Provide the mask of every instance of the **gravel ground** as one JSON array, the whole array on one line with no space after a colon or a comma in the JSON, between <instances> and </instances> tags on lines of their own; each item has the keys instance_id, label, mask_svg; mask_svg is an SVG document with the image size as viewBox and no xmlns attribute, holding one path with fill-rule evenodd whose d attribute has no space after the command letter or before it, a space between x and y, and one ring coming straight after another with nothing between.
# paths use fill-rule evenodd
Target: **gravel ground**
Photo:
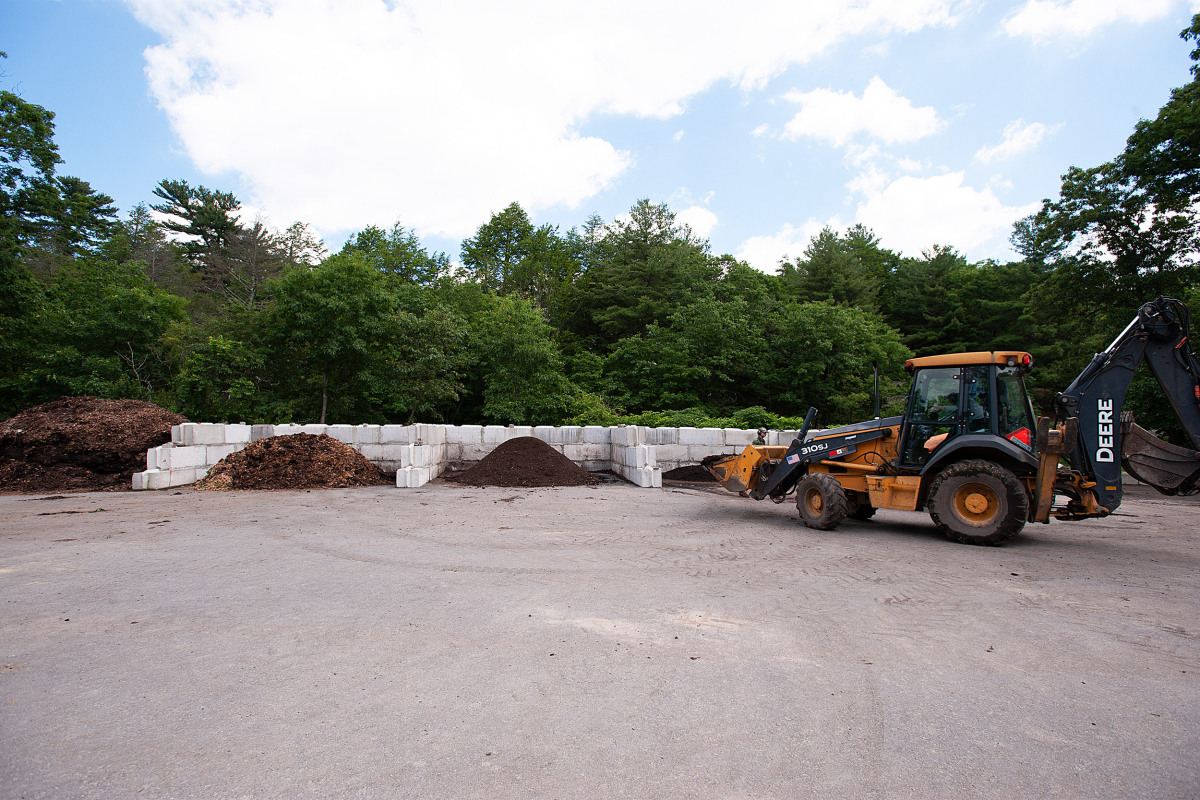
<instances>
[{"instance_id":1,"label":"gravel ground","mask_svg":"<svg viewBox=\"0 0 1200 800\"><path fill-rule=\"evenodd\" d=\"M823 533L802 528L793 509L693 488L646 490L612 484L556 489L479 489L438 482L413 491L390 488L263 492L90 493L61 498L0 495L0 798L618 797L825 798L1192 798L1200 796L1200 504L1135 491L1118 514L1105 520L1032 526L1007 548L969 548L940 538L926 515L888 512Z\"/></svg>"}]
</instances>

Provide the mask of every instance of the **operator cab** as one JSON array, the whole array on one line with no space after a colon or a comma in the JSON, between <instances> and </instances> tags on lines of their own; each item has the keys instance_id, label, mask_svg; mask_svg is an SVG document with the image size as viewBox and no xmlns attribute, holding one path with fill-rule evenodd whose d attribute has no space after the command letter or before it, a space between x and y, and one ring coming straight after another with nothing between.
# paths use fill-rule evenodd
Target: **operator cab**
<instances>
[{"instance_id":1,"label":"operator cab","mask_svg":"<svg viewBox=\"0 0 1200 800\"><path fill-rule=\"evenodd\" d=\"M1033 455L1035 446L1035 427L1033 411L1021 377L1032 368L1032 358L1029 353L1014 351L953 354L910 359L905 369L914 376L905 412L899 448L899 467L920 468L948 441L963 435L1000 436Z\"/></svg>"}]
</instances>

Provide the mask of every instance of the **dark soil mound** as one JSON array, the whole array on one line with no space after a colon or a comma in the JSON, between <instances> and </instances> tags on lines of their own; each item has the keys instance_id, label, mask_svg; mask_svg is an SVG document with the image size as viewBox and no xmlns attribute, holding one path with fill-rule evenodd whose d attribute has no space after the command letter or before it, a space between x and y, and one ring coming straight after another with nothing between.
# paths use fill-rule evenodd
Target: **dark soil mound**
<instances>
[{"instance_id":1,"label":"dark soil mound","mask_svg":"<svg viewBox=\"0 0 1200 800\"><path fill-rule=\"evenodd\" d=\"M664 472L662 476L664 480L671 480L685 482L716 482L716 478L701 465L686 465Z\"/></svg>"},{"instance_id":2,"label":"dark soil mound","mask_svg":"<svg viewBox=\"0 0 1200 800\"><path fill-rule=\"evenodd\" d=\"M392 481L379 469L351 447L325 434L317 435L300 433L262 439L251 443L243 449L229 455L212 468L204 479L196 484L197 489L219 490L232 489L287 489L336 488L387 484Z\"/></svg>"},{"instance_id":3,"label":"dark soil mound","mask_svg":"<svg viewBox=\"0 0 1200 800\"><path fill-rule=\"evenodd\" d=\"M518 437L502 443L476 465L460 474L446 477L450 480L474 486L523 487L564 486L588 485L599 482L597 478L536 437Z\"/></svg>"},{"instance_id":4,"label":"dark soil mound","mask_svg":"<svg viewBox=\"0 0 1200 800\"><path fill-rule=\"evenodd\" d=\"M188 421L184 416L171 413L152 403L134 400L110 400L84 396L64 398L25 410L0 424L0 491L45 492L131 489L132 473L145 470L147 449L169 442L171 426Z\"/></svg>"}]
</instances>

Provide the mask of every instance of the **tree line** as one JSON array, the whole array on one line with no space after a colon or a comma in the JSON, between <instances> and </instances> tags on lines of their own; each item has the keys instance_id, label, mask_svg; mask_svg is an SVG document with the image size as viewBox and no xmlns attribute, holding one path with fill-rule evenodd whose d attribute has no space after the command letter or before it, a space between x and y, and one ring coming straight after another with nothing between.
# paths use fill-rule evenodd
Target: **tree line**
<instances>
[{"instance_id":1,"label":"tree line","mask_svg":"<svg viewBox=\"0 0 1200 800\"><path fill-rule=\"evenodd\" d=\"M951 245L935 244L915 258L890 251L867 226L822 230L771 275L726 255L718 255L665 205L640 199L618 220L592 217L569 231L535 223L517 202L494 214L463 242L457 264L402 226L364 227L333 254L299 221L281 232L245 218L233 193L166 179L153 190L154 201L120 215L110 198L78 178L60 175L52 112L3 90L0 100L0 417L65 394L148 399L196 420L481 423L791 426L813 405L825 426L873 414L873 364L882 372L886 408L897 412L904 399L903 361L915 354L996 349L1029 350L1036 359L1031 384L1042 408L1123 327L1142 302L1164 294L1200 307L1197 213L1200 185L1200 46L1192 52L1191 81L1175 90L1155 119L1141 121L1113 161L1063 175L1060 196L1013 227L1017 262L969 261ZM1138 380L1129 401L1143 423L1171 432L1173 423L1152 380ZM1194 43L1200 33L1199 14L1181 36Z\"/></svg>"}]
</instances>

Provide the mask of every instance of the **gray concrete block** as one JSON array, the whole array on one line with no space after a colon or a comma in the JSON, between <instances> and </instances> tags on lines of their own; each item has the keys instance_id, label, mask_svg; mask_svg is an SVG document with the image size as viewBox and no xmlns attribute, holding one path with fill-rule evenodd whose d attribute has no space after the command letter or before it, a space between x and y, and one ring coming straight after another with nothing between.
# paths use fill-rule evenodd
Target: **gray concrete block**
<instances>
[{"instance_id":1,"label":"gray concrete block","mask_svg":"<svg viewBox=\"0 0 1200 800\"><path fill-rule=\"evenodd\" d=\"M196 468L173 469L169 471L169 486L173 487L185 485L193 483L197 480L196 475Z\"/></svg>"},{"instance_id":2,"label":"gray concrete block","mask_svg":"<svg viewBox=\"0 0 1200 800\"><path fill-rule=\"evenodd\" d=\"M509 434L508 439L523 437L529 437L533 436L533 426L512 426L508 428Z\"/></svg>"},{"instance_id":3,"label":"gray concrete block","mask_svg":"<svg viewBox=\"0 0 1200 800\"><path fill-rule=\"evenodd\" d=\"M252 430L252 426L242 423L238 424L227 424L225 427L225 435L224 439L225 443L236 443L245 444L251 442Z\"/></svg>"},{"instance_id":4,"label":"gray concrete block","mask_svg":"<svg viewBox=\"0 0 1200 800\"><path fill-rule=\"evenodd\" d=\"M490 425L484 427L482 431L483 438L482 440L484 444L498 444L506 441L509 437L509 429L503 426Z\"/></svg>"},{"instance_id":5,"label":"gray concrete block","mask_svg":"<svg viewBox=\"0 0 1200 800\"><path fill-rule=\"evenodd\" d=\"M612 442L611 432L613 428L601 426L584 426L582 429L582 442L589 444L607 444Z\"/></svg>"},{"instance_id":6,"label":"gray concrete block","mask_svg":"<svg viewBox=\"0 0 1200 800\"><path fill-rule=\"evenodd\" d=\"M532 434L531 435L547 443L553 443L552 438L553 436L554 426L535 426L532 430Z\"/></svg>"},{"instance_id":7,"label":"gray concrete block","mask_svg":"<svg viewBox=\"0 0 1200 800\"><path fill-rule=\"evenodd\" d=\"M725 445L723 429L680 427L678 431L678 443L682 445L694 446L699 445L719 447Z\"/></svg>"},{"instance_id":8,"label":"gray concrete block","mask_svg":"<svg viewBox=\"0 0 1200 800\"><path fill-rule=\"evenodd\" d=\"M192 434L192 441L186 443L190 445L216 445L226 443L225 432L226 425L223 423L201 423L194 428Z\"/></svg>"},{"instance_id":9,"label":"gray concrete block","mask_svg":"<svg viewBox=\"0 0 1200 800\"><path fill-rule=\"evenodd\" d=\"M739 446L743 447L752 443L757 434L756 430L749 430L730 428L726 428L724 431L725 444Z\"/></svg>"},{"instance_id":10,"label":"gray concrete block","mask_svg":"<svg viewBox=\"0 0 1200 800\"><path fill-rule=\"evenodd\" d=\"M379 444L381 439L381 426L362 424L354 427L354 445Z\"/></svg>"},{"instance_id":11,"label":"gray concrete block","mask_svg":"<svg viewBox=\"0 0 1200 800\"><path fill-rule=\"evenodd\" d=\"M679 429L671 427L664 427L660 428L646 428L645 440L647 444L660 445L677 445L679 442Z\"/></svg>"},{"instance_id":12,"label":"gray concrete block","mask_svg":"<svg viewBox=\"0 0 1200 800\"><path fill-rule=\"evenodd\" d=\"M276 426L269 424L256 424L251 426L251 441L258 441L262 439L270 438L276 435Z\"/></svg>"},{"instance_id":13,"label":"gray concrete block","mask_svg":"<svg viewBox=\"0 0 1200 800\"><path fill-rule=\"evenodd\" d=\"M416 443L418 440L425 445L444 445L447 441L447 436L446 432L447 426L439 424L435 424L422 423L414 426L416 430L416 435L412 442Z\"/></svg>"},{"instance_id":14,"label":"gray concrete block","mask_svg":"<svg viewBox=\"0 0 1200 800\"><path fill-rule=\"evenodd\" d=\"M561 426L552 428L549 441L554 444L578 444L583 443L583 437L582 433L583 429L579 426Z\"/></svg>"},{"instance_id":15,"label":"gray concrete block","mask_svg":"<svg viewBox=\"0 0 1200 800\"><path fill-rule=\"evenodd\" d=\"M709 455L719 454L728 455L740 453L742 449L734 447L703 445L692 445L687 447L688 455L688 463L700 463L702 459Z\"/></svg>"},{"instance_id":16,"label":"gray concrete block","mask_svg":"<svg viewBox=\"0 0 1200 800\"><path fill-rule=\"evenodd\" d=\"M346 444L354 444L355 426L349 425L328 425L326 432L330 437Z\"/></svg>"},{"instance_id":17,"label":"gray concrete block","mask_svg":"<svg viewBox=\"0 0 1200 800\"><path fill-rule=\"evenodd\" d=\"M447 443L458 443L467 445L472 444L481 444L483 441L483 426L477 425L464 425L460 426L446 426L446 439Z\"/></svg>"},{"instance_id":18,"label":"gray concrete block","mask_svg":"<svg viewBox=\"0 0 1200 800\"><path fill-rule=\"evenodd\" d=\"M157 490L169 488L171 485L170 480L171 476L169 470L151 470L143 473L144 479L144 483L143 488L149 490Z\"/></svg>"},{"instance_id":19,"label":"gray concrete block","mask_svg":"<svg viewBox=\"0 0 1200 800\"><path fill-rule=\"evenodd\" d=\"M462 444L458 460L465 463L477 463L481 460L494 449L496 445L492 444Z\"/></svg>"},{"instance_id":20,"label":"gray concrete block","mask_svg":"<svg viewBox=\"0 0 1200 800\"><path fill-rule=\"evenodd\" d=\"M656 463L663 465L670 464L674 467L689 463L688 447L683 445L673 444L659 444L655 446L656 458Z\"/></svg>"},{"instance_id":21,"label":"gray concrete block","mask_svg":"<svg viewBox=\"0 0 1200 800\"><path fill-rule=\"evenodd\" d=\"M396 477L396 486L399 488L417 488L429 482L435 475L433 470L427 467L406 467L397 470Z\"/></svg>"},{"instance_id":22,"label":"gray concrete block","mask_svg":"<svg viewBox=\"0 0 1200 800\"><path fill-rule=\"evenodd\" d=\"M380 431L380 443L384 445L407 444L411 442L411 430L410 426L398 425L383 425Z\"/></svg>"},{"instance_id":23,"label":"gray concrete block","mask_svg":"<svg viewBox=\"0 0 1200 800\"><path fill-rule=\"evenodd\" d=\"M381 460L398 461L402 461L406 458L411 445L407 444L392 444L386 443L381 445Z\"/></svg>"},{"instance_id":24,"label":"gray concrete block","mask_svg":"<svg viewBox=\"0 0 1200 800\"><path fill-rule=\"evenodd\" d=\"M377 464L384 460L384 446L380 444L362 444L357 447L360 454L367 460L372 463Z\"/></svg>"},{"instance_id":25,"label":"gray concrete block","mask_svg":"<svg viewBox=\"0 0 1200 800\"><path fill-rule=\"evenodd\" d=\"M170 470L193 468L215 462L208 462L208 446L184 446L182 447L174 447L163 454L158 468Z\"/></svg>"},{"instance_id":26,"label":"gray concrete block","mask_svg":"<svg viewBox=\"0 0 1200 800\"><path fill-rule=\"evenodd\" d=\"M614 446L637 446L645 443L645 432L647 429L640 426L618 426L610 429L611 433L611 441Z\"/></svg>"},{"instance_id":27,"label":"gray concrete block","mask_svg":"<svg viewBox=\"0 0 1200 800\"><path fill-rule=\"evenodd\" d=\"M182 443L181 425L173 425L171 428L171 439L172 443Z\"/></svg>"},{"instance_id":28,"label":"gray concrete block","mask_svg":"<svg viewBox=\"0 0 1200 800\"><path fill-rule=\"evenodd\" d=\"M606 463L612 459L612 446L608 444L563 444L560 449L564 456L576 463L587 462L602 462Z\"/></svg>"},{"instance_id":29,"label":"gray concrete block","mask_svg":"<svg viewBox=\"0 0 1200 800\"><path fill-rule=\"evenodd\" d=\"M215 465L228 456L244 448L244 444L226 444L206 447L206 453L204 462L200 464L190 465L195 466Z\"/></svg>"}]
</instances>

